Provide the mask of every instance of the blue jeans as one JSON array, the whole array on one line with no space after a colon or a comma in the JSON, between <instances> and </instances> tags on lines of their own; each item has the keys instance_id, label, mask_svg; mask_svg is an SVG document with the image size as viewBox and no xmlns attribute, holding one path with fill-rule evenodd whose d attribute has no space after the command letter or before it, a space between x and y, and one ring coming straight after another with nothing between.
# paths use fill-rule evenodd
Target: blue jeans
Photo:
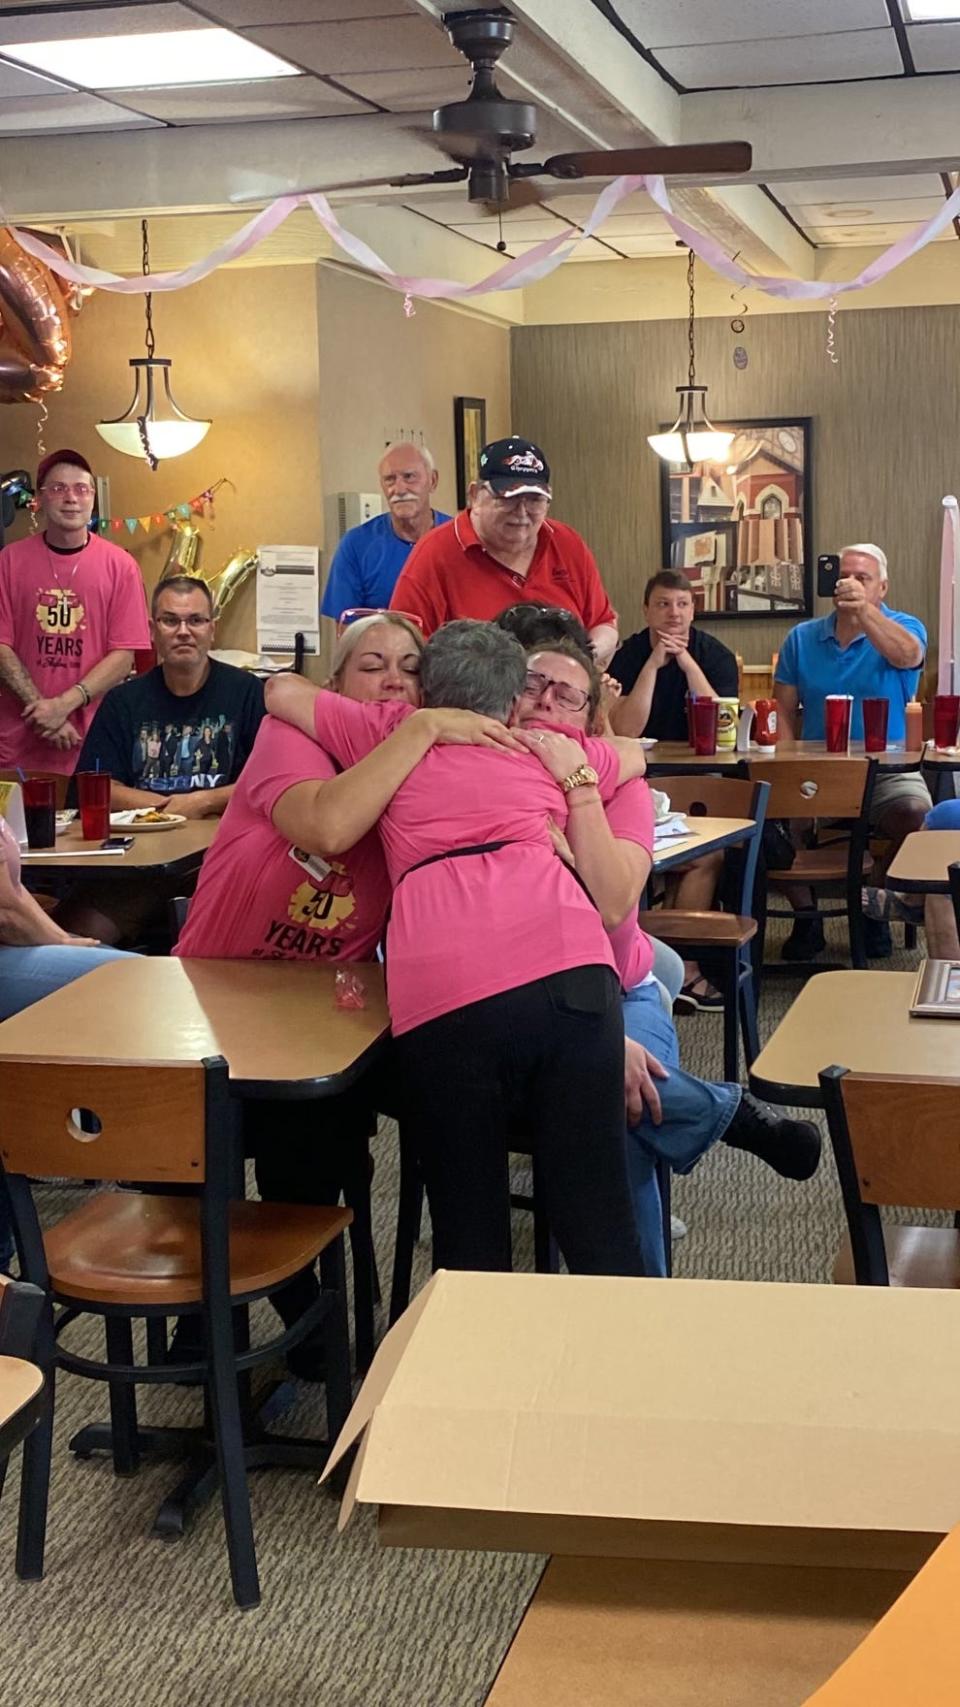
<instances>
[{"instance_id":1,"label":"blue jeans","mask_svg":"<svg viewBox=\"0 0 960 1707\"><path fill-rule=\"evenodd\" d=\"M667 992L672 1004L679 994L684 981L684 965L682 959L671 946L651 936L650 941L655 952L651 970L654 976Z\"/></svg>"},{"instance_id":2,"label":"blue jeans","mask_svg":"<svg viewBox=\"0 0 960 1707\"><path fill-rule=\"evenodd\" d=\"M646 1274L660 1276L666 1273L661 1200L655 1172L658 1158L668 1162L673 1172L688 1173L703 1154L723 1136L740 1103L742 1092L740 1085L709 1083L680 1069L676 1031L671 1017L664 1010L656 983L639 985L622 996L625 1035L647 1048L669 1071L669 1079L656 1081L662 1108L662 1124L655 1125L646 1111L638 1124L628 1129L628 1170Z\"/></svg>"},{"instance_id":3,"label":"blue jeans","mask_svg":"<svg viewBox=\"0 0 960 1707\"><path fill-rule=\"evenodd\" d=\"M131 957L122 951L109 948L94 948L53 945L18 947L0 944L0 1021L7 1019L109 960ZM13 1255L12 1225L7 1202L6 1189L0 1174L0 1270L6 1270Z\"/></svg>"}]
</instances>

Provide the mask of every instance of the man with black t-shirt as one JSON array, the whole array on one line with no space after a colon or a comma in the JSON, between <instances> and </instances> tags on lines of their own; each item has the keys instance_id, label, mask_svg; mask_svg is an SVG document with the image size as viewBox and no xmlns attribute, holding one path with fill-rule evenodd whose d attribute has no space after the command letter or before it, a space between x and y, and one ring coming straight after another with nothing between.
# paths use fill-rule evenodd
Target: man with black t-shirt
<instances>
[{"instance_id":1,"label":"man with black t-shirt","mask_svg":"<svg viewBox=\"0 0 960 1707\"><path fill-rule=\"evenodd\" d=\"M674 570L661 570L648 581L644 595L645 629L631 636L620 646L609 667L610 674L622 685L622 697L610 709L610 721L617 734L683 742L688 740L686 697L695 693L736 700L740 691L736 655L713 636L695 629L693 596L686 576ZM712 908L723 855L708 855L680 870L668 886L669 905L685 910L707 910ZM723 1011L723 998L701 974L698 964L687 960L678 1006Z\"/></svg>"},{"instance_id":2,"label":"man with black t-shirt","mask_svg":"<svg viewBox=\"0 0 960 1707\"><path fill-rule=\"evenodd\" d=\"M77 770L103 770L111 774L111 809L163 807L191 819L222 815L252 748L264 712L263 685L255 676L209 657L216 633L210 588L197 576L174 576L158 584L151 603L151 630L159 665L147 674L113 688L104 698L83 744ZM67 928L113 943L130 940L164 899L154 878L146 891L127 879L112 883L104 876L94 885L79 885L58 910L56 919ZM177 892L183 892L183 879L175 881Z\"/></svg>"},{"instance_id":3,"label":"man with black t-shirt","mask_svg":"<svg viewBox=\"0 0 960 1707\"><path fill-rule=\"evenodd\" d=\"M688 741L686 698L689 694L712 694L721 699L738 697L739 686L736 656L715 637L694 627L694 601L687 578L676 570L662 570L649 579L644 594L645 629L631 636L620 646L609 667L610 674L622 685L622 696L610 715L617 734L648 737L664 741Z\"/></svg>"}]
</instances>

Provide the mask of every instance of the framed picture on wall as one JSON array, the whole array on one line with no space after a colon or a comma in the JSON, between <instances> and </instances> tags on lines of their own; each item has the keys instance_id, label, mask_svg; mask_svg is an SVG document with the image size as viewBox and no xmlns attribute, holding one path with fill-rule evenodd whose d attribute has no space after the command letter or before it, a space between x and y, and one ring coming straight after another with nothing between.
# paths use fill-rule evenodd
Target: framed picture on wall
<instances>
[{"instance_id":1,"label":"framed picture on wall","mask_svg":"<svg viewBox=\"0 0 960 1707\"><path fill-rule=\"evenodd\" d=\"M811 422L809 416L717 422L735 435L723 461L661 465L662 566L679 570L688 577L698 615L709 618L784 615L794 618L812 615Z\"/></svg>"},{"instance_id":2,"label":"framed picture on wall","mask_svg":"<svg viewBox=\"0 0 960 1707\"><path fill-rule=\"evenodd\" d=\"M457 491L457 504L460 509L465 508L469 484L478 477L480 453L486 441L486 407L484 399L465 397L454 397L454 421Z\"/></svg>"}]
</instances>

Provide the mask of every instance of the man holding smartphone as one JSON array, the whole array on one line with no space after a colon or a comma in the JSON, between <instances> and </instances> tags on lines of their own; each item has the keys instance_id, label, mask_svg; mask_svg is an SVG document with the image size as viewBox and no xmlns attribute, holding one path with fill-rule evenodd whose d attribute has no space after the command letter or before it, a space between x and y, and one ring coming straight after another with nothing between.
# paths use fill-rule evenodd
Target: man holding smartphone
<instances>
[{"instance_id":1,"label":"man holding smartphone","mask_svg":"<svg viewBox=\"0 0 960 1707\"><path fill-rule=\"evenodd\" d=\"M927 640L925 627L917 617L891 609L885 602L888 582L886 554L875 544L856 544L842 550L832 614L797 624L786 638L777 663L774 687L783 735L795 739L798 733L798 712L802 706L804 739L824 740L826 695L852 695L851 739L863 740L863 697L883 697L889 700L888 741L891 745L905 742L905 705L916 696ZM920 771L879 773L874 785L870 826L898 848L906 835L921 827L932 801ZM786 960L806 960L824 947L823 925L819 920L796 922L782 952ZM872 958L886 958L893 950L888 926L882 921L865 920L867 954Z\"/></svg>"}]
</instances>

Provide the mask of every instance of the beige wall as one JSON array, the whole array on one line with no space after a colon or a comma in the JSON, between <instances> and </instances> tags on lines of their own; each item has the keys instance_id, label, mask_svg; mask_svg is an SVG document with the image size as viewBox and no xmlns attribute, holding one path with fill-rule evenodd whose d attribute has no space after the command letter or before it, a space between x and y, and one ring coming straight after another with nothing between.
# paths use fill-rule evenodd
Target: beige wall
<instances>
[{"instance_id":1,"label":"beige wall","mask_svg":"<svg viewBox=\"0 0 960 1707\"><path fill-rule=\"evenodd\" d=\"M422 427L440 467L439 503L454 506L453 396L486 396L490 434L510 430L509 332L456 310L422 304L408 321L398 294L339 268L305 265L223 270L195 287L154 299L158 354L172 356L174 393L185 412L212 418L213 426L198 449L151 472L144 463L114 452L96 435L94 422L125 409L133 387L127 360L143 350L143 300L101 293L90 298L74 325L75 351L62 392L49 398L46 446L73 445L111 482L111 511L120 515L161 512L226 475L235 485L217 495L215 523L204 523L203 569L213 575L241 545L324 543L325 496L341 490L376 490L376 467L387 435L403 426ZM36 406L24 403L0 407L0 468L37 467ZM219 643L251 649L255 646L255 595L252 579L235 596L220 624ZM150 589L162 571L171 537L167 529L115 536L137 556ZM11 538L28 529L21 512Z\"/></svg>"},{"instance_id":2,"label":"beige wall","mask_svg":"<svg viewBox=\"0 0 960 1707\"><path fill-rule=\"evenodd\" d=\"M708 383L712 419L805 415L813 417L813 555L858 540L874 540L889 553L892 605L920 614L935 638L942 496L960 489L957 358L960 347L960 308L891 309L843 316L838 334L839 364L834 368L826 357L824 318L805 314L756 317L738 339L720 319L706 321L698 327L698 378ZM555 513L581 530L595 551L625 635L640 625L644 581L661 564L659 460L644 441L647 433L674 416L675 386L686 376L686 324L662 322L526 327L512 332L513 426L543 444L554 470ZM781 645L788 623L765 618L711 622L710 629L750 662L762 662ZM741 373L732 366L732 351L738 341L749 351L749 366Z\"/></svg>"},{"instance_id":3,"label":"beige wall","mask_svg":"<svg viewBox=\"0 0 960 1707\"><path fill-rule=\"evenodd\" d=\"M181 409L214 422L204 441L190 454L162 463L153 474L144 463L109 449L95 431L95 421L125 409L133 389L128 359L143 352L143 299L98 293L88 301L74 325L74 355L61 393L51 397L44 436L48 449L70 444L85 454L98 472L111 478L111 511L120 515L160 512L203 489L224 474L234 483L217 494L215 522L204 524L203 569L213 575L241 545L317 539L319 522L319 410L313 268L225 270L187 290L153 298L158 353L173 358L173 388ZM36 467L36 407L22 402L0 411L3 467ZM254 645L254 587L251 579L225 611L218 638L224 646ZM151 589L162 570L171 538L166 527L146 537L142 531L115 536L137 556Z\"/></svg>"},{"instance_id":4,"label":"beige wall","mask_svg":"<svg viewBox=\"0 0 960 1707\"><path fill-rule=\"evenodd\" d=\"M321 265L317 272L319 360L324 396L331 404L321 409L321 464L325 496L342 491L377 490L376 469L386 444L401 430L422 433L439 469L438 507L453 512L456 502L453 400L458 395L486 398L488 438L504 435L510 431L510 370L509 331L478 318L443 306L418 301L414 316L406 318L399 293L340 268Z\"/></svg>"}]
</instances>

